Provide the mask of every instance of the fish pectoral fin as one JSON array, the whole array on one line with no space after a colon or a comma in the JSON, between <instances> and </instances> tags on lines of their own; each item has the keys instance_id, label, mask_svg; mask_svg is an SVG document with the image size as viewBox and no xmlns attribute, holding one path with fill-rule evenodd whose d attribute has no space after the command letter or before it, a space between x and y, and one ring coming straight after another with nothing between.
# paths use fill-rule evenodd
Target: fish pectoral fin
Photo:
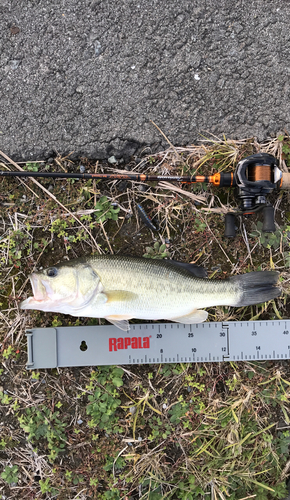
<instances>
[{"instance_id":1,"label":"fish pectoral fin","mask_svg":"<svg viewBox=\"0 0 290 500\"><path fill-rule=\"evenodd\" d=\"M112 316L107 316L105 319L111 323L118 328L124 331L128 331L130 330L130 326L128 320L133 318L131 317L133 316L125 315L110 315Z\"/></svg>"},{"instance_id":2,"label":"fish pectoral fin","mask_svg":"<svg viewBox=\"0 0 290 500\"><path fill-rule=\"evenodd\" d=\"M136 298L137 298L137 294L128 291L122 290L111 290L104 292L107 297L107 301L108 303L124 301L130 301Z\"/></svg>"},{"instance_id":3,"label":"fish pectoral fin","mask_svg":"<svg viewBox=\"0 0 290 500\"><path fill-rule=\"evenodd\" d=\"M207 318L208 317L208 313L207 312L203 310L198 310L196 309L187 315L175 318L171 318L172 321L187 324L192 324L204 322Z\"/></svg>"}]
</instances>

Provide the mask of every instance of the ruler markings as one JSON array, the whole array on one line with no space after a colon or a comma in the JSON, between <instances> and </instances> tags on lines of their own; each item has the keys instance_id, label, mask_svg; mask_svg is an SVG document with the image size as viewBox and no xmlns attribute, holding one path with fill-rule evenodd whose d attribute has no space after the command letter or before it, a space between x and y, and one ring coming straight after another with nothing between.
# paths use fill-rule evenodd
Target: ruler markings
<instances>
[{"instance_id":1,"label":"ruler markings","mask_svg":"<svg viewBox=\"0 0 290 500\"><path fill-rule=\"evenodd\" d=\"M113 326L69 327L33 329L27 330L28 354L28 369L60 367L65 366L84 366L124 364L168 363L179 362L208 362L280 359L290 359L290 320L278 320L262 321L249 322L215 322L190 325L170 323L133 324L129 332L123 332ZM80 345L83 340L87 346L87 351L80 351Z\"/></svg>"}]
</instances>

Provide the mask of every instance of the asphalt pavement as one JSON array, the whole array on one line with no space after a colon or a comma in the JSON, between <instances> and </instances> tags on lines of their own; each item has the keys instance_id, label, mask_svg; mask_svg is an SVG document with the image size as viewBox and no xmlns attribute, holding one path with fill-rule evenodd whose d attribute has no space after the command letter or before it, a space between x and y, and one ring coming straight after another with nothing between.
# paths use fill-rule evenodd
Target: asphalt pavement
<instances>
[{"instance_id":1,"label":"asphalt pavement","mask_svg":"<svg viewBox=\"0 0 290 500\"><path fill-rule=\"evenodd\" d=\"M155 122L175 145L193 144L211 133L219 137L242 138L254 136L262 140L286 129L290 131L290 81L290 4L288 0L256 0L252 2L241 0L165 0L0 0L0 149L16 160L45 159L55 154L104 158L114 155L126 158L148 145L154 150L167 145L151 121Z\"/></svg>"}]
</instances>

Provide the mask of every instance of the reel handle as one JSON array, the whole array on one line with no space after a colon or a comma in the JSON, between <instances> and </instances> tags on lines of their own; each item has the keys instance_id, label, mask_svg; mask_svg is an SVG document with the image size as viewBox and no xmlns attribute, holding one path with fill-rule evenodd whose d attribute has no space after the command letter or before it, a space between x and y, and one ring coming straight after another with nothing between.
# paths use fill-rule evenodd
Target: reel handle
<instances>
[{"instance_id":1,"label":"reel handle","mask_svg":"<svg viewBox=\"0 0 290 500\"><path fill-rule=\"evenodd\" d=\"M235 215L232 213L226 213L225 216L225 229L224 236L230 238L235 238L236 233L235 226Z\"/></svg>"},{"instance_id":2,"label":"reel handle","mask_svg":"<svg viewBox=\"0 0 290 500\"><path fill-rule=\"evenodd\" d=\"M263 207L263 222L262 231L266 233L270 233L276 231L274 216L274 207L268 206ZM231 213L225 213L225 229L224 236L228 238L235 238L236 233L235 224L235 214Z\"/></svg>"},{"instance_id":3,"label":"reel handle","mask_svg":"<svg viewBox=\"0 0 290 500\"><path fill-rule=\"evenodd\" d=\"M275 229L274 212L274 207L270 206L265 206L263 209L263 222L262 231L267 233L274 232L275 232L276 228Z\"/></svg>"}]
</instances>

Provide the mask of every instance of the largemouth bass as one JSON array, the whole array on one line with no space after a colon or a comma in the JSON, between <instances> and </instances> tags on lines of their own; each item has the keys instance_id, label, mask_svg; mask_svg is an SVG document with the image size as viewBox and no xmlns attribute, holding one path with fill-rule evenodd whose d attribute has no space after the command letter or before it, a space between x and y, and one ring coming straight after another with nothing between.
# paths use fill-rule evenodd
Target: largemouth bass
<instances>
[{"instance_id":1,"label":"largemouth bass","mask_svg":"<svg viewBox=\"0 0 290 500\"><path fill-rule=\"evenodd\" d=\"M252 272L222 280L202 278L203 272L196 267L171 261L112 255L108 256L96 255L64 262L30 275L30 279L34 296L24 300L20 306L23 309L34 309L68 314L74 316L104 318L123 330L129 330L128 320L135 318L146 320L168 320L188 324L200 323L207 319L208 313L201 309L221 305L238 307L261 303L272 299L280 295L280 290L276 285L280 273L273 271Z\"/></svg>"}]
</instances>

